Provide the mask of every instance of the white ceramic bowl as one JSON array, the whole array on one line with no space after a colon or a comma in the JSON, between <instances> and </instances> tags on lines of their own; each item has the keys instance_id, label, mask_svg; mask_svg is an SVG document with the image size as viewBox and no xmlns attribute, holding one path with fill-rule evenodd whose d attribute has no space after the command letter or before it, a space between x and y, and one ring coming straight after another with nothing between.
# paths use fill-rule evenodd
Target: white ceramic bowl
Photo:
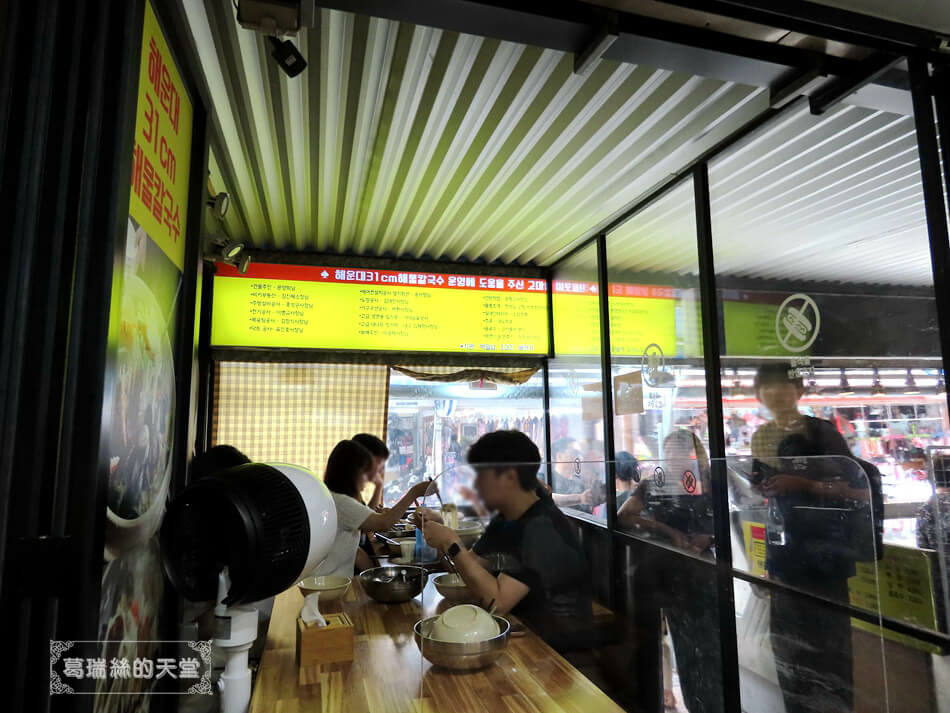
<instances>
[{"instance_id":1,"label":"white ceramic bowl","mask_svg":"<svg viewBox=\"0 0 950 713\"><path fill-rule=\"evenodd\" d=\"M462 578L457 574L450 573L435 577L434 582L437 591L447 600L451 602L460 602L473 601L475 598Z\"/></svg>"},{"instance_id":2,"label":"white ceramic bowl","mask_svg":"<svg viewBox=\"0 0 950 713\"><path fill-rule=\"evenodd\" d=\"M489 640L499 635L499 625L491 615L480 607L470 604L463 604L452 607L437 617L433 623L429 638L439 641L457 643L474 643Z\"/></svg>"},{"instance_id":3,"label":"white ceramic bowl","mask_svg":"<svg viewBox=\"0 0 950 713\"><path fill-rule=\"evenodd\" d=\"M469 520L459 523L459 527L455 530L459 537L463 547L468 548L472 547L479 539L483 531L481 522Z\"/></svg>"},{"instance_id":4,"label":"white ceramic bowl","mask_svg":"<svg viewBox=\"0 0 950 713\"><path fill-rule=\"evenodd\" d=\"M341 598L347 590L351 582L351 578L340 575L325 575L323 576L314 576L308 577L298 582L298 587L303 595L306 596L315 592L319 592L319 601L322 602L335 600Z\"/></svg>"}]
</instances>

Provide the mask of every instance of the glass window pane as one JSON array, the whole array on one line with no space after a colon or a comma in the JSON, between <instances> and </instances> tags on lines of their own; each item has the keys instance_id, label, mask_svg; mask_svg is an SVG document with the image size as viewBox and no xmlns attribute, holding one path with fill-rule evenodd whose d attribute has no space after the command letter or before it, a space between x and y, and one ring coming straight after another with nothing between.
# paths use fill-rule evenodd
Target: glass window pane
<instances>
[{"instance_id":1,"label":"glass window pane","mask_svg":"<svg viewBox=\"0 0 950 713\"><path fill-rule=\"evenodd\" d=\"M943 628L936 600L943 596L939 540L939 516L928 520L941 507L934 489L934 449L950 443L930 258L913 117L843 103L817 118L804 101L777 120L770 122L710 164L712 223L723 335L722 380L735 569L774 583L766 609L771 621L771 638L757 651L770 653L779 672L774 682L788 710L813 710L817 701L799 685L809 677L819 687L842 692L842 699L828 699L828 711L861 709L862 680L880 680L866 672L887 666L889 680L917 680L916 669L947 666L941 659L931 659L927 642L887 631L887 620L900 620L925 629ZM854 620L826 603L850 604L871 615L871 622ZM878 691L897 709L909 691ZM872 622L883 616L884 630Z\"/></svg>"},{"instance_id":2,"label":"glass window pane","mask_svg":"<svg viewBox=\"0 0 950 713\"><path fill-rule=\"evenodd\" d=\"M554 500L560 507L601 520L606 520L606 478L604 440L600 322L596 245L592 244L556 266L553 278L553 312L555 351L556 357L549 366L552 454L552 481Z\"/></svg>"},{"instance_id":3,"label":"glass window pane","mask_svg":"<svg viewBox=\"0 0 950 713\"><path fill-rule=\"evenodd\" d=\"M509 385L484 382L468 383L444 383L420 381L393 370L390 375L387 434L390 457L386 465L383 505L389 507L396 503L412 485L450 470L456 465L464 461L469 447L481 436L493 431L514 429L522 431L537 445L543 460L545 456L543 405L543 377L540 371L522 385ZM443 369L439 367L417 367L421 371Z\"/></svg>"},{"instance_id":4,"label":"glass window pane","mask_svg":"<svg viewBox=\"0 0 950 713\"><path fill-rule=\"evenodd\" d=\"M615 449L617 464L617 502L620 528L688 549L691 536L711 541L712 519L696 520L700 512L711 515L705 385L701 343L701 319L693 183L691 178L683 181L607 236L607 244ZM692 516L677 520L679 510L693 512ZM666 501L678 500L679 509L665 507ZM703 556L710 556L709 546L702 548ZM633 494L636 502L623 506Z\"/></svg>"}]
</instances>

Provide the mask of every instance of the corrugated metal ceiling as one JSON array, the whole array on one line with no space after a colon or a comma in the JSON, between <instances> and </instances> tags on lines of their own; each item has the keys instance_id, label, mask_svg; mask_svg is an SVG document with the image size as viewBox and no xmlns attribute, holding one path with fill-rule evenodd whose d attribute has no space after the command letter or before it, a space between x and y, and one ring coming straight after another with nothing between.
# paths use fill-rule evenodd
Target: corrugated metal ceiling
<instances>
[{"instance_id":1,"label":"corrugated metal ceiling","mask_svg":"<svg viewBox=\"0 0 950 713\"><path fill-rule=\"evenodd\" d=\"M766 108L767 90L603 59L585 77L573 74L573 54L330 10L320 11L318 25L297 38L309 66L302 76L290 80L277 69L261 36L238 28L231 5L223 0L184 3L216 114L212 143L212 183L231 192L237 209L228 216L228 231L261 249L549 264L663 179ZM929 285L930 274L912 118L843 104L819 120L802 108L767 126L711 167L718 269L729 275ZM621 227L611 239L610 264L625 269L696 273L690 190L686 188Z\"/></svg>"},{"instance_id":2,"label":"corrugated metal ceiling","mask_svg":"<svg viewBox=\"0 0 950 713\"><path fill-rule=\"evenodd\" d=\"M546 264L669 173L766 108L766 93L758 88L602 60L585 77L573 74L573 54L322 9L318 26L297 38L310 66L298 79L288 79L277 69L259 35L238 28L229 4L209 0L185 5L219 124L212 143L212 182L231 191L237 207L227 226L233 237L245 237L257 248Z\"/></svg>"},{"instance_id":3,"label":"corrugated metal ceiling","mask_svg":"<svg viewBox=\"0 0 950 713\"><path fill-rule=\"evenodd\" d=\"M720 274L760 278L932 286L932 274L913 118L842 104L820 118L811 115L803 101L801 106L763 128L709 164L716 269ZM687 275L698 274L692 184L688 181L609 234L608 257L610 268Z\"/></svg>"}]
</instances>

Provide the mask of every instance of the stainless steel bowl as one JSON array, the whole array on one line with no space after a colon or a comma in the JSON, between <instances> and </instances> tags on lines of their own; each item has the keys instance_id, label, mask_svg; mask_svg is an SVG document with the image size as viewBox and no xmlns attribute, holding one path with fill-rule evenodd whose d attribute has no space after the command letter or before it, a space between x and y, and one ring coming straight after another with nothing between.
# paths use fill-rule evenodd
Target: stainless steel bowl
<instances>
[{"instance_id":1,"label":"stainless steel bowl","mask_svg":"<svg viewBox=\"0 0 950 713\"><path fill-rule=\"evenodd\" d=\"M359 576L359 580L366 594L376 601L387 603L395 603L406 602L418 595L426 585L428 574L424 568L410 565L402 566L389 565L374 568L363 571Z\"/></svg>"},{"instance_id":2,"label":"stainless steel bowl","mask_svg":"<svg viewBox=\"0 0 950 713\"><path fill-rule=\"evenodd\" d=\"M459 643L434 640L422 634L430 630L437 616L419 620L414 627L414 638L424 658L434 665L456 670L470 670L482 668L491 664L498 659L507 647L510 630L510 622L497 615L493 617L498 624L500 633L491 639L473 643Z\"/></svg>"}]
</instances>

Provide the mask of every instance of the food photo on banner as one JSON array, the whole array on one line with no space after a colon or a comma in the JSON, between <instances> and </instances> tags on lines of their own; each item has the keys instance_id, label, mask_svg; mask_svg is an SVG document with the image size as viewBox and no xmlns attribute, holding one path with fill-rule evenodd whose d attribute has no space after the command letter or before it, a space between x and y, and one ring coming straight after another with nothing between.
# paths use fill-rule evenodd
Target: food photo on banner
<instances>
[{"instance_id":1,"label":"food photo on banner","mask_svg":"<svg viewBox=\"0 0 950 713\"><path fill-rule=\"evenodd\" d=\"M133 142L128 147L131 175L126 230L117 240L109 335L113 389L103 406L104 434L101 446L109 462L104 560L99 613L99 642L75 642L82 645L61 653L60 667L71 656L71 671L51 665L51 692L54 672L65 682L58 692L95 695L93 709L98 712L157 711L180 705L180 697L148 694L210 692L210 644L202 655L187 642L177 642L173 589L168 588L163 571L157 535L169 494L175 450L175 401L186 396L176 393L179 323L184 290L185 230L187 223L193 116L192 104L151 3L145 2ZM75 661L84 656L87 660L81 676Z\"/></svg>"},{"instance_id":2,"label":"food photo on banner","mask_svg":"<svg viewBox=\"0 0 950 713\"><path fill-rule=\"evenodd\" d=\"M132 173L127 230L121 252L124 257L120 274L114 276L113 309L119 308L118 321L113 314L111 340L116 351L116 384L112 406L109 452L108 524L106 538L107 558L148 539L157 531L167 495L173 452L175 393L175 339L181 301L185 238L182 231L186 221L192 121L192 108L151 5L145 5L134 140L131 152Z\"/></svg>"}]
</instances>

